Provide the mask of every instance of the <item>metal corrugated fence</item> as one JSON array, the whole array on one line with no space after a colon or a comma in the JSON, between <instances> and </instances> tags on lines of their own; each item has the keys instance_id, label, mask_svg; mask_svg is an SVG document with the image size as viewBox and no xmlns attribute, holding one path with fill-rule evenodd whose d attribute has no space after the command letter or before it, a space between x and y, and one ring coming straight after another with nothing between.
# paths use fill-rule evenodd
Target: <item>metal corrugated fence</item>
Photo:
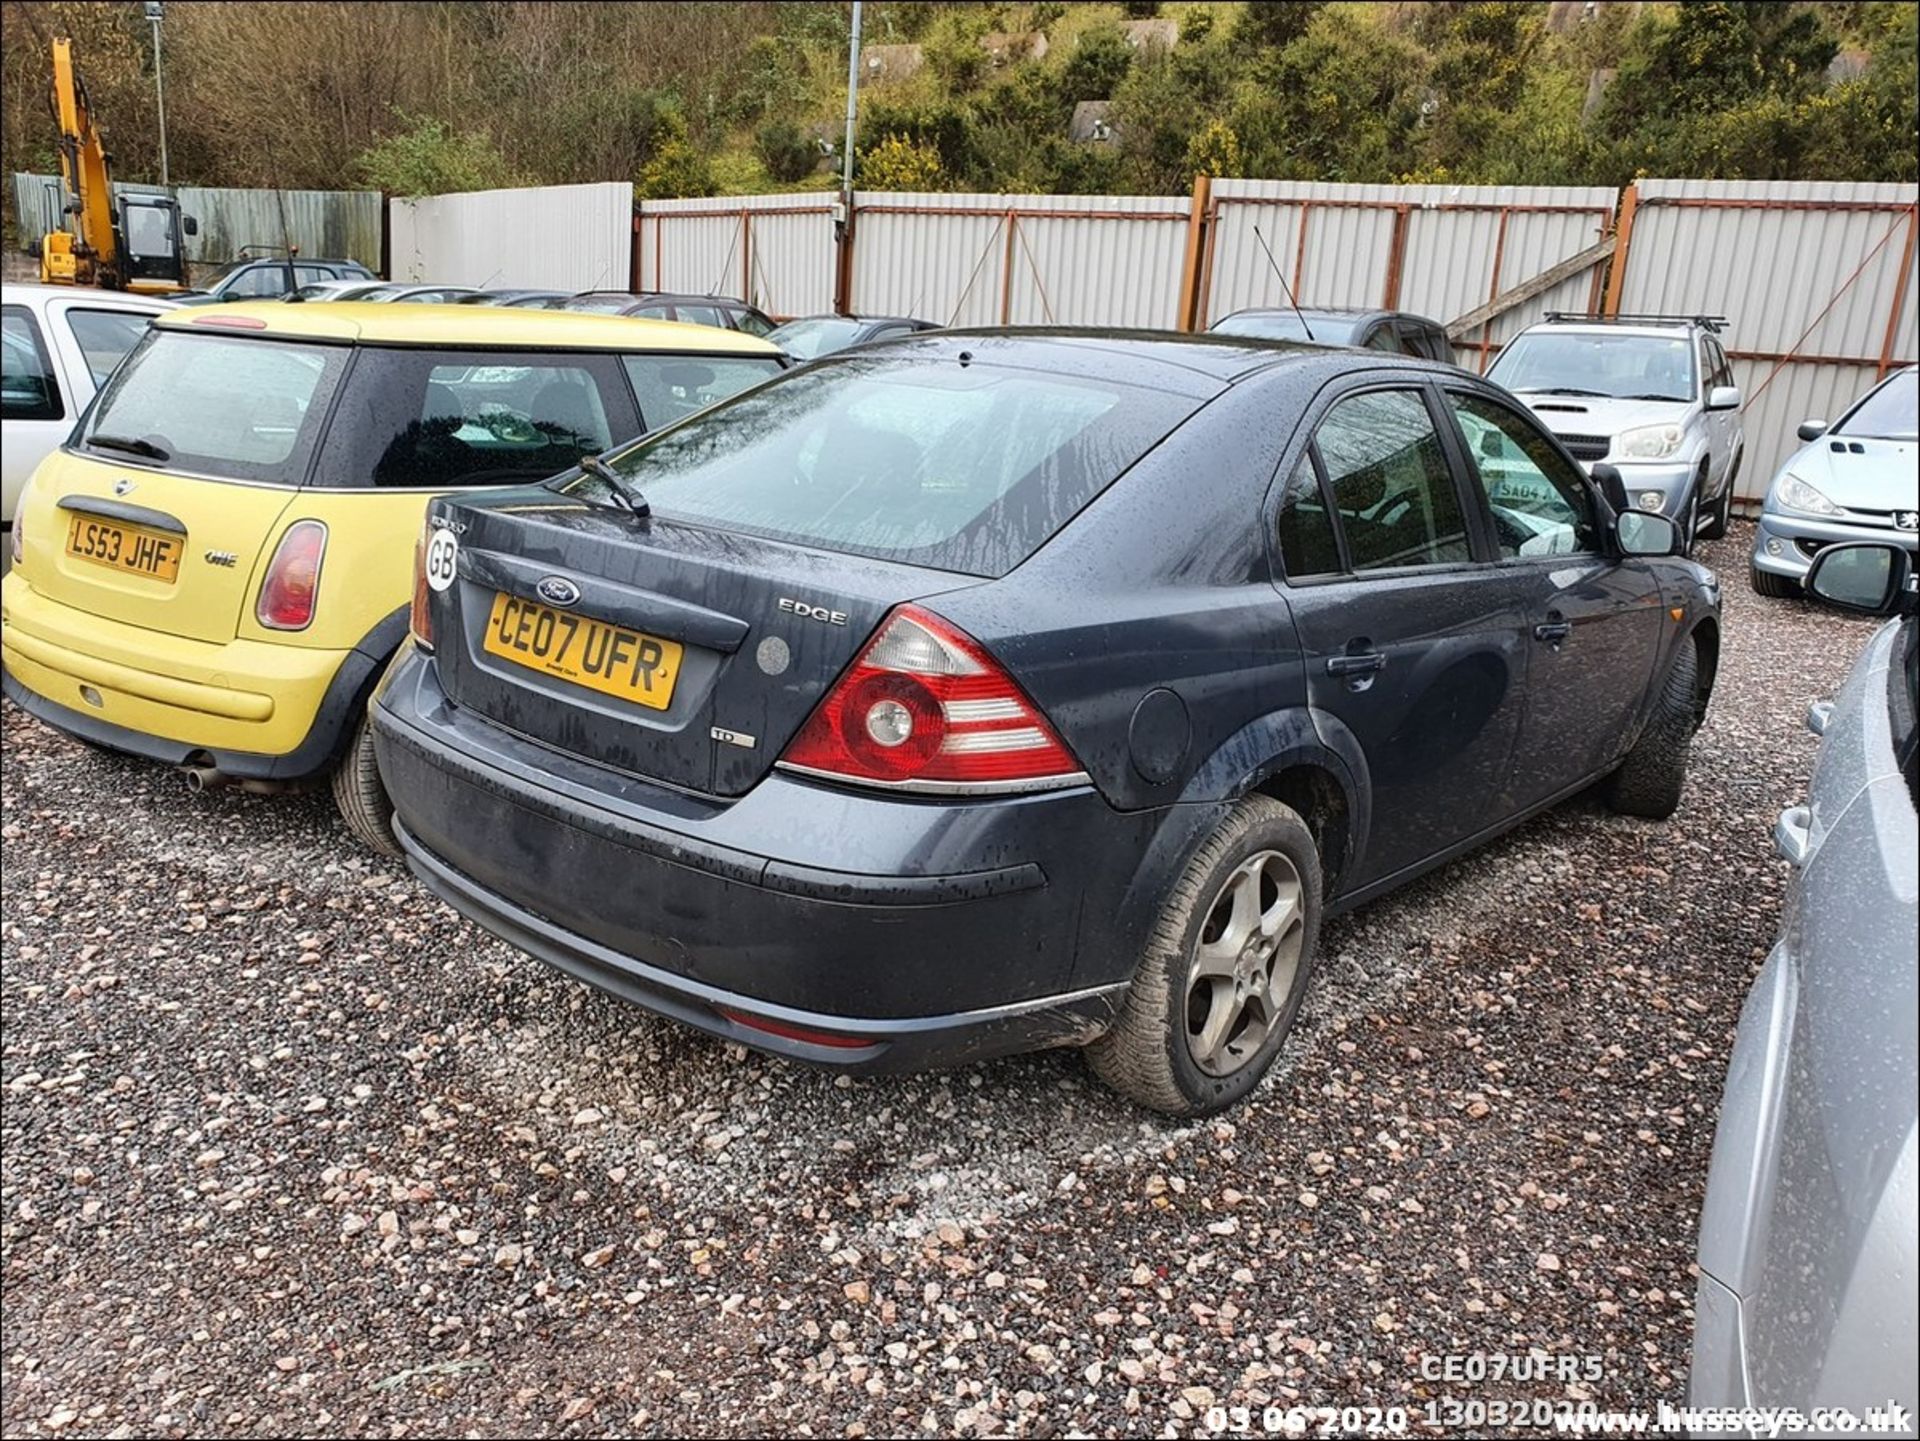
<instances>
[{"instance_id":1,"label":"metal corrugated fence","mask_svg":"<svg viewBox=\"0 0 1920 1441\"><path fill-rule=\"evenodd\" d=\"M183 213L197 221L197 234L185 238L185 257L195 266L220 265L239 256L243 247L297 246L303 254L320 258L348 258L377 269L381 260L382 234L381 195L372 191L269 190L183 186L171 187L115 182L115 193L174 195ZM12 177L13 205L21 247L36 252L43 236L60 225L65 194L57 176L17 172Z\"/></svg>"},{"instance_id":2,"label":"metal corrugated fence","mask_svg":"<svg viewBox=\"0 0 1920 1441\"><path fill-rule=\"evenodd\" d=\"M1131 196L1064 196L858 192L855 197L856 225L850 308L860 313L917 315L946 325L1101 325L1169 328L1176 320L1190 203L1185 199Z\"/></svg>"},{"instance_id":3,"label":"metal corrugated fence","mask_svg":"<svg viewBox=\"0 0 1920 1441\"><path fill-rule=\"evenodd\" d=\"M785 317L831 311L836 263L832 219L836 195L813 193L752 197L643 201L634 222L634 289L701 294L722 293L748 300L774 316Z\"/></svg>"},{"instance_id":4,"label":"metal corrugated fence","mask_svg":"<svg viewBox=\"0 0 1920 1441\"><path fill-rule=\"evenodd\" d=\"M488 287L624 290L629 284L633 199L630 182L600 183L470 192L415 199L395 199L388 204L391 278Z\"/></svg>"},{"instance_id":5,"label":"metal corrugated fence","mask_svg":"<svg viewBox=\"0 0 1920 1441\"><path fill-rule=\"evenodd\" d=\"M1610 228L1619 192L1603 187L1369 185L1222 179L1210 185L1210 242L1197 319L1200 328L1240 308L1287 305L1286 286L1302 305L1400 308L1443 321L1467 314L1511 286L1593 246ZM1597 271L1576 275L1497 318L1460 344L1462 362L1480 369L1504 341L1551 310L1586 310L1598 300Z\"/></svg>"},{"instance_id":6,"label":"metal corrugated fence","mask_svg":"<svg viewBox=\"0 0 1920 1441\"><path fill-rule=\"evenodd\" d=\"M1783 460L1799 445L1793 430L1803 418L1835 418L1884 372L1916 360L1916 209L1920 188L1910 184L1641 180L1622 201L1622 249L1607 305L1621 313L1707 313L1727 316L1726 343L1745 402L1743 421L1747 444L1738 493L1749 501L1762 497Z\"/></svg>"},{"instance_id":7,"label":"metal corrugated fence","mask_svg":"<svg viewBox=\"0 0 1920 1441\"><path fill-rule=\"evenodd\" d=\"M854 198L856 235L847 301L855 313L915 315L948 324L1098 324L1165 327L1175 324L1189 202L1185 198L857 192ZM832 194L817 193L710 200L642 201L636 223L636 288L740 295L779 317L824 312L833 306L836 262Z\"/></svg>"}]
</instances>

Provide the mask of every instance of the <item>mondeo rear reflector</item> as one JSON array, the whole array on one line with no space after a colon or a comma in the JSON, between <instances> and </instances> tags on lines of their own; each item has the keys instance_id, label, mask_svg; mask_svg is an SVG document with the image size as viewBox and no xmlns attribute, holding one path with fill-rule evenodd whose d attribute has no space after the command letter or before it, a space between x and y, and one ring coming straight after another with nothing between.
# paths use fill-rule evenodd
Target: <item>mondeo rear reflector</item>
<instances>
[{"instance_id":1,"label":"mondeo rear reflector","mask_svg":"<svg viewBox=\"0 0 1920 1441\"><path fill-rule=\"evenodd\" d=\"M1050 725L1010 676L973 640L951 624L912 605L897 607L815 710L779 762L789 770L863 784L930 793L990 794L1040 790L1085 783L1088 777Z\"/></svg>"}]
</instances>

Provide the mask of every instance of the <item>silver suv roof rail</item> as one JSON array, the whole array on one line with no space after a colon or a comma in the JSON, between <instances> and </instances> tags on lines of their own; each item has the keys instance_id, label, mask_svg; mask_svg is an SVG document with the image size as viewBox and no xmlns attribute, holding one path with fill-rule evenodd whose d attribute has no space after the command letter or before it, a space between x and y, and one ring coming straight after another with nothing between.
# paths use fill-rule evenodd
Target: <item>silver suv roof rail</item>
<instances>
[{"instance_id":1,"label":"silver suv roof rail","mask_svg":"<svg viewBox=\"0 0 1920 1441\"><path fill-rule=\"evenodd\" d=\"M1725 315L1632 313L1608 314L1575 313L1554 311L1545 314L1545 323L1622 324L1648 325L1652 324L1695 325L1717 334L1724 330L1730 323Z\"/></svg>"}]
</instances>

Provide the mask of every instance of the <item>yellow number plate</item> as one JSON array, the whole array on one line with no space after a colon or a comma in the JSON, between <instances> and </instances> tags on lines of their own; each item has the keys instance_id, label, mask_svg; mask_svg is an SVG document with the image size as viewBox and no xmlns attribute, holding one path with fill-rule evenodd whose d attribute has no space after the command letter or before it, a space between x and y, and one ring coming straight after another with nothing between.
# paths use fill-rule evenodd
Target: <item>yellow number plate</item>
<instances>
[{"instance_id":1,"label":"yellow number plate","mask_svg":"<svg viewBox=\"0 0 1920 1441\"><path fill-rule=\"evenodd\" d=\"M493 603L484 638L484 650L530 669L650 708L664 710L670 704L684 653L680 644L500 592Z\"/></svg>"},{"instance_id":2,"label":"yellow number plate","mask_svg":"<svg viewBox=\"0 0 1920 1441\"><path fill-rule=\"evenodd\" d=\"M71 516L67 548L67 554L117 571L145 576L170 584L176 581L186 538L182 536L76 513Z\"/></svg>"}]
</instances>

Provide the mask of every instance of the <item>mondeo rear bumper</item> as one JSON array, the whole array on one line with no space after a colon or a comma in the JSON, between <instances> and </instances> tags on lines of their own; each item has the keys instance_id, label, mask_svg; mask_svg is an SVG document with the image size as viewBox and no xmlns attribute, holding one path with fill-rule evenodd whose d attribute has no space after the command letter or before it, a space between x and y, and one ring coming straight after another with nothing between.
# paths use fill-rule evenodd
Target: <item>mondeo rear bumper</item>
<instances>
[{"instance_id":1,"label":"mondeo rear bumper","mask_svg":"<svg viewBox=\"0 0 1920 1441\"><path fill-rule=\"evenodd\" d=\"M445 702L429 663L405 656L375 698L375 745L409 862L425 884L473 921L570 975L715 1035L807 1061L860 1071L920 1069L1092 1039L1112 1020L1135 957L1117 915L1157 816L1116 813L1091 789L959 804L863 795L773 772L740 800L718 803L664 789L546 749Z\"/></svg>"}]
</instances>

